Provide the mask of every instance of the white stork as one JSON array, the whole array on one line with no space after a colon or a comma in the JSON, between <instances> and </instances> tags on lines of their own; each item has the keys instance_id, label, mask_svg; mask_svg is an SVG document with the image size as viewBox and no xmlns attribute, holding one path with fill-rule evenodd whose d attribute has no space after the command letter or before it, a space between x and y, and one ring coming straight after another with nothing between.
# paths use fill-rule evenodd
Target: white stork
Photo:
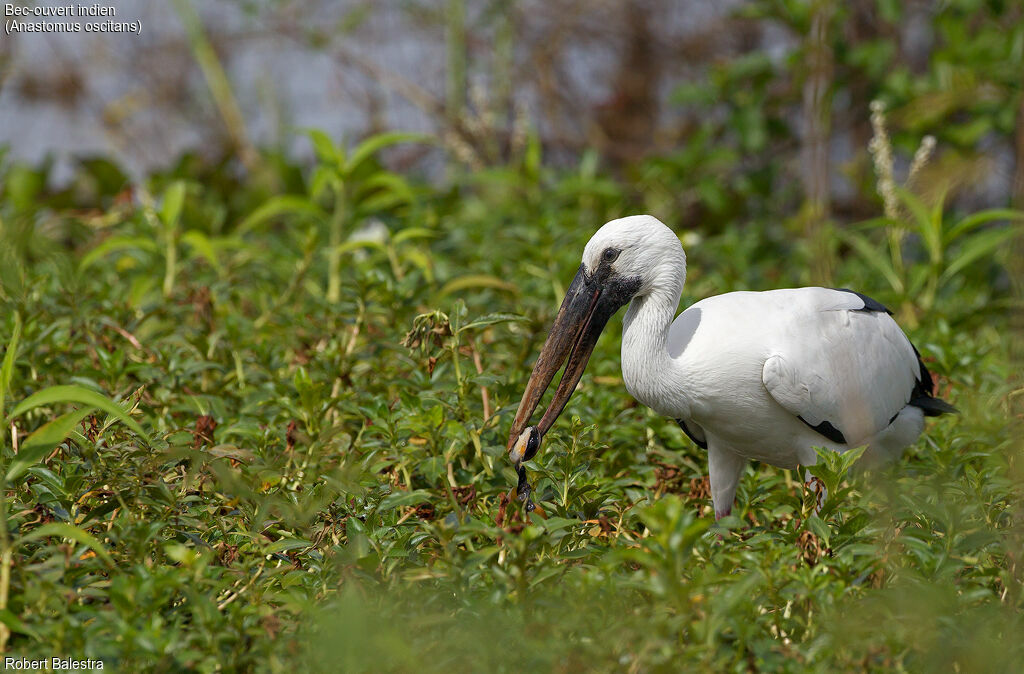
<instances>
[{"instance_id":1,"label":"white stork","mask_svg":"<svg viewBox=\"0 0 1024 674\"><path fill-rule=\"evenodd\" d=\"M716 518L729 515L744 466L751 459L786 468L815 464L815 446L842 452L865 444L876 459L894 458L923 432L924 418L957 410L933 395L933 382L918 353L883 305L854 291L812 287L754 292L733 292L700 300L674 319L686 276L686 257L676 234L652 215L639 215L614 220L601 227L585 246L582 263L569 288L530 377L511 429L508 449L520 475L520 497L531 507L523 462L532 458L576 387L607 319L627 303L621 350L623 380L631 396L659 413L677 420L685 434L708 453L711 492ZM537 426L526 426L563 361L566 367L552 400Z\"/></svg>"}]
</instances>

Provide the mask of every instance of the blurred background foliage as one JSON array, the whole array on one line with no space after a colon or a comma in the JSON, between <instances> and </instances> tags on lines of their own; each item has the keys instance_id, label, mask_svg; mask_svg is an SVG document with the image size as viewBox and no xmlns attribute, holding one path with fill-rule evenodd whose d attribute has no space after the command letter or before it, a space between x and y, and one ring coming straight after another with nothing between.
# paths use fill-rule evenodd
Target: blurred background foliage
<instances>
[{"instance_id":1,"label":"blurred background foliage","mask_svg":"<svg viewBox=\"0 0 1024 674\"><path fill-rule=\"evenodd\" d=\"M120 669L408 670L806 670L1013 671L1022 658L1021 390L1021 215L1024 199L1024 6L1008 1L510 2L307 3L249 0L200 5L184 0L138 11L149 26L141 37L91 42L22 34L0 44L0 302L3 529L0 551L0 647L14 654L101 657ZM963 417L937 419L899 465L862 476L831 460L816 468L838 488L819 517L794 473L752 467L741 484L737 515L712 528L704 455L670 422L633 403L620 384L616 318L600 343L581 387L534 463L539 510L528 519L508 494L516 479L504 456L505 433L530 366L589 236L608 219L652 212L680 233L690 261L684 303L721 292L819 283L856 288L892 307Z\"/></svg>"}]
</instances>

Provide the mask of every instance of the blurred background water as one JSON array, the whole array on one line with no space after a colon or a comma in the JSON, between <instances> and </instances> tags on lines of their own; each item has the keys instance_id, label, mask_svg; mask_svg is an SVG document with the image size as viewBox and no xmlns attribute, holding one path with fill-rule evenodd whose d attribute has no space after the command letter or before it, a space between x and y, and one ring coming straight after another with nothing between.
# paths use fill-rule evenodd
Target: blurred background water
<instances>
[{"instance_id":1,"label":"blurred background water","mask_svg":"<svg viewBox=\"0 0 1024 674\"><path fill-rule=\"evenodd\" d=\"M699 0L576 1L427 0L381 3L364 1L220 0L200 4L112 2L120 20L142 20L142 34L17 34L0 39L0 140L14 157L34 164L53 157L52 182L68 181L76 156L113 155L136 177L167 165L187 150L216 155L238 143L279 147L298 157L312 152L296 130L312 126L352 140L389 128L439 133L464 154L500 155L526 126L540 133L549 160L572 162L589 146L617 164L677 151L711 129L704 154L726 145L739 151L735 161L765 165L765 153L783 165L782 179L802 182L809 192L824 169L830 210L857 215L871 98L881 94L897 107L899 127L921 136L952 120L958 136L939 139L955 146L956 161L972 162L959 194L966 206L1004 203L1021 181L1020 82L1020 7L1008 2L910 2L788 3ZM231 129L196 55L186 23L193 11L227 78L242 121ZM950 49L950 22L964 17L977 28L971 53ZM444 168L439 153L416 150L389 159L434 173ZM1002 29L1005 46L993 44L984 31Z\"/></svg>"}]
</instances>

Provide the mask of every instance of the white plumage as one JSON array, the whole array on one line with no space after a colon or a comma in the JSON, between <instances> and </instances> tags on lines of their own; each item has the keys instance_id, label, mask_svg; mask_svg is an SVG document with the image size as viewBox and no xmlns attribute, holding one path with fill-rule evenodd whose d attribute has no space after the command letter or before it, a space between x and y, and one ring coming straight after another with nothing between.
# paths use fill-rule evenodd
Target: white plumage
<instances>
[{"instance_id":1,"label":"white plumage","mask_svg":"<svg viewBox=\"0 0 1024 674\"><path fill-rule=\"evenodd\" d=\"M633 216L606 223L585 247L582 265L548 341L553 342L563 314L582 302L600 313L604 301L630 302L624 321L621 355L624 382L632 396L658 413L677 419L688 436L708 451L711 488L716 517L729 513L745 463L751 459L786 468L815 463L815 446L841 451L864 445L876 459L895 456L922 433L925 416L954 410L932 395L932 381L913 346L883 306L855 292L817 287L723 294L698 301L673 320L685 281L686 259L677 235L652 216ZM568 347L546 344L514 423L511 449L537 403L551 376L537 371L551 368L546 353L560 350L556 370ZM593 332L589 313L569 352L565 376L577 376L573 362L589 357L585 335ZM555 400L541 423L541 436L557 416L566 400Z\"/></svg>"}]
</instances>

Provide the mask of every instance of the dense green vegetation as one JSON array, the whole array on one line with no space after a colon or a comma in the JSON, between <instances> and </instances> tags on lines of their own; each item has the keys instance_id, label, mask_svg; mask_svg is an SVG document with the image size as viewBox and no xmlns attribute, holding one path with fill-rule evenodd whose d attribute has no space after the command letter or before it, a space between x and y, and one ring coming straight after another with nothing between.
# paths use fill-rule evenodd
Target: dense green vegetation
<instances>
[{"instance_id":1,"label":"dense green vegetation","mask_svg":"<svg viewBox=\"0 0 1024 674\"><path fill-rule=\"evenodd\" d=\"M1008 427L1017 372L1010 365L1005 274L997 250L971 258L946 279L944 264L916 263L910 275L936 281L927 312L852 250L837 260L836 279L904 309L902 318L962 417L937 419L901 464L843 481L844 465L823 465L835 496L818 518L795 475L769 467L750 469L740 489L737 513L712 529L704 457L672 422L634 404L619 382L617 322L602 340L581 387L533 465L540 508L527 520L508 492L516 479L503 454L508 425L528 370L585 241L599 224L634 207L620 183L582 171L558 172L527 163L464 176L444 192L381 170L368 150L405 136L383 137L348 155L315 133L320 162L307 181L296 169L279 171L289 197L269 197L218 172L206 176L187 161L131 200L106 188L121 183L106 163L86 164L71 190L44 196L42 173L9 164L4 172L4 387L8 602L3 614L13 652L80 654L134 667L212 669L217 663L277 669L299 662L385 669L642 668L684 662L727 668L821 667L1004 668L1021 659L1021 458ZM690 241L690 279L683 301L737 288L778 287L806 282L806 251L781 230L750 227ZM1000 228L950 234L972 225L937 211L920 226L941 226L942 251L954 264ZM387 234L375 240L348 239L353 223L372 213L384 214ZM887 238L869 229L862 237L886 260ZM73 208L83 193L105 210Z\"/></svg>"},{"instance_id":2,"label":"dense green vegetation","mask_svg":"<svg viewBox=\"0 0 1024 674\"><path fill-rule=\"evenodd\" d=\"M964 33L974 3L961 0L934 15L941 46L922 73L893 66L891 38L835 49L837 81L868 123L868 101L877 96L892 108L892 139L873 146L880 196L866 146L851 171L860 203L857 218L810 219L780 157L794 131L785 118L800 90L763 54L723 63L703 82L679 88L677 104L717 111L673 153L609 167L592 151L555 168L535 134L507 156L470 169L449 156L444 180L391 172L382 158L394 145L439 142L406 134L384 134L347 146L316 130L305 135L317 159L309 166L265 150L243 170L233 153L216 162L189 155L143 181L132 181L109 159L82 160L70 186L53 188L48 166L30 167L0 156L0 480L0 646L15 655L99 658L118 670L596 671L1016 671L1024 658L1024 467L1019 343L1021 212L1009 210L1010 196L979 211L956 200L981 137L1010 138L1021 101L1019 63L1024 27L996 2ZM621 316L613 318L574 397L530 467L538 509L528 516L511 496L516 479L504 453L509 425L534 359L590 234L610 218L649 211L679 232L690 262L683 303L721 292L823 283L859 289L892 307L960 416L936 418L899 464L867 472L830 454L814 468L832 496L818 516L797 473L753 465L743 478L733 515L715 524L706 481L706 457L676 425L632 401L621 384L618 353ZM882 155L911 158L924 132L936 135L940 152L905 190ZM802 33L810 20L801 3L760 3L751 20L782 14ZM880 3L888 22L899 22L899 3Z\"/></svg>"}]
</instances>

